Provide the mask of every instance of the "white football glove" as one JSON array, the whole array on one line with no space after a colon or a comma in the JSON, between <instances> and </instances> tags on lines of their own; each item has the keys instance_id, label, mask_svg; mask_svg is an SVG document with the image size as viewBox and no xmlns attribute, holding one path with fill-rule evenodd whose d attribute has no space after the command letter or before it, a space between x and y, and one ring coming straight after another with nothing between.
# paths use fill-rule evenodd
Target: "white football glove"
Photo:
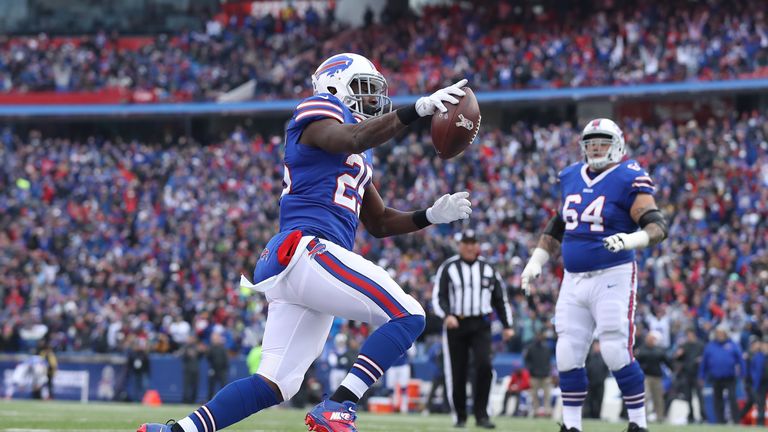
<instances>
[{"instance_id":1,"label":"white football glove","mask_svg":"<svg viewBox=\"0 0 768 432\"><path fill-rule=\"evenodd\" d=\"M533 252L529 261L521 274L521 287L527 296L531 294L531 281L537 278L541 275L543 265L549 260L549 253L545 250L537 247Z\"/></svg>"},{"instance_id":2,"label":"white football glove","mask_svg":"<svg viewBox=\"0 0 768 432\"><path fill-rule=\"evenodd\" d=\"M452 194L453 195L446 194L441 197L430 207L426 211L426 217L430 223L435 224L449 223L461 219L467 219L472 212L471 203L468 199L469 193L465 191Z\"/></svg>"},{"instance_id":3,"label":"white football glove","mask_svg":"<svg viewBox=\"0 0 768 432\"><path fill-rule=\"evenodd\" d=\"M617 253L623 250L631 250L646 247L649 243L649 236L647 232L643 230L641 230L630 234L626 233L618 233L603 239L603 243L605 248L614 253Z\"/></svg>"},{"instance_id":4,"label":"white football glove","mask_svg":"<svg viewBox=\"0 0 768 432\"><path fill-rule=\"evenodd\" d=\"M467 79L462 79L462 80L452 85L439 90L433 93L432 95L419 98L415 105L416 110L419 116L423 117L435 114L437 111L444 112L448 111L443 102L446 102L457 105L460 100L453 96L464 96L466 92L460 89L468 83Z\"/></svg>"}]
</instances>

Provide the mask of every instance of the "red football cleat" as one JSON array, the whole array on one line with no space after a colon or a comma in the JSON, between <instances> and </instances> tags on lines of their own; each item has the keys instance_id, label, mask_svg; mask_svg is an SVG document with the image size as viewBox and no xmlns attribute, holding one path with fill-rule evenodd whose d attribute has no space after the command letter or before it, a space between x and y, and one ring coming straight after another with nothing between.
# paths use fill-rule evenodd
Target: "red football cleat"
<instances>
[{"instance_id":1,"label":"red football cleat","mask_svg":"<svg viewBox=\"0 0 768 432\"><path fill-rule=\"evenodd\" d=\"M356 404L348 401L341 403L325 399L308 413L305 418L305 423L308 427L308 431L325 432L357 432L355 423L356 417Z\"/></svg>"}]
</instances>

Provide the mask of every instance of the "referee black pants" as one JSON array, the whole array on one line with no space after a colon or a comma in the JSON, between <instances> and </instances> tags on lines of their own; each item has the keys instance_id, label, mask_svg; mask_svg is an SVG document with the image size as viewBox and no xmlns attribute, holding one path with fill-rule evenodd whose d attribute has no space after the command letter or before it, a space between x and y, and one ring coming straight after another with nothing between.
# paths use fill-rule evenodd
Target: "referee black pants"
<instances>
[{"instance_id":1,"label":"referee black pants","mask_svg":"<svg viewBox=\"0 0 768 432\"><path fill-rule=\"evenodd\" d=\"M488 403L492 377L491 348L491 332L490 321L483 317L459 318L459 327L455 329L447 329L443 348L448 352L444 356L446 364L446 385L455 415L458 422L467 422L467 402L466 385L468 377L468 368L471 351L476 374L473 388L473 411L477 421L488 418Z\"/></svg>"}]
</instances>

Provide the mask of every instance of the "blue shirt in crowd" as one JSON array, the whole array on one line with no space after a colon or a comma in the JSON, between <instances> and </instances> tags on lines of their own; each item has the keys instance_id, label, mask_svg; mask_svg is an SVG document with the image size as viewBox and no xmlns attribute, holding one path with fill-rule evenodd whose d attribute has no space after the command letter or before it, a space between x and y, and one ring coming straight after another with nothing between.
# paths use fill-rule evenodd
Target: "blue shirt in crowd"
<instances>
[{"instance_id":1,"label":"blue shirt in crowd","mask_svg":"<svg viewBox=\"0 0 768 432\"><path fill-rule=\"evenodd\" d=\"M742 365L742 356L738 345L729 339L724 342L714 340L708 343L705 348L699 370L699 379L722 379L738 377L741 375Z\"/></svg>"}]
</instances>

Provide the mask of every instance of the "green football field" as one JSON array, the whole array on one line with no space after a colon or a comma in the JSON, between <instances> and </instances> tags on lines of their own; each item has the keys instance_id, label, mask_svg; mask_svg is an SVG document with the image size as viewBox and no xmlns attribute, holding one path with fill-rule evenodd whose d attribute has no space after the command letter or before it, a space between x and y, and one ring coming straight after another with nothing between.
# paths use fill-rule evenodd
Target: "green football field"
<instances>
[{"instance_id":1,"label":"green football field","mask_svg":"<svg viewBox=\"0 0 768 432\"><path fill-rule=\"evenodd\" d=\"M167 419L183 417L196 407L180 405L173 405L158 407L145 407L136 404L98 403L83 404L77 403L27 401L0 401L0 432L39 432L72 431L133 432L138 425L149 420L163 422ZM378 415L362 413L356 423L361 431L453 431L450 417L445 415ZM235 431L306 431L303 421L305 411L274 408L258 414L243 422L228 429ZM511 419L507 417L494 419L500 431L557 432L558 428L555 422L546 420ZM651 425L650 431L661 432L684 431L688 432L740 430L736 427ZM625 429L625 423L585 422L584 426L585 432L621 431Z\"/></svg>"}]
</instances>

